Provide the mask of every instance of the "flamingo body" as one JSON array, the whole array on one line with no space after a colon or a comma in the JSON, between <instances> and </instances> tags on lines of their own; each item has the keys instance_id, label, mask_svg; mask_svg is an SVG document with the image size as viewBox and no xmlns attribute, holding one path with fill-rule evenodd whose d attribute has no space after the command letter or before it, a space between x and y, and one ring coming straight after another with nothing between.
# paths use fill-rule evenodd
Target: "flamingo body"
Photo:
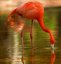
<instances>
[{"instance_id":1,"label":"flamingo body","mask_svg":"<svg viewBox=\"0 0 61 64\"><path fill-rule=\"evenodd\" d=\"M42 4L41 4L38 2L28 2L30 3L26 3L25 5L20 6L17 8L17 12L26 18L32 19L36 19L40 16L43 17L44 12L44 8L43 8ZM42 15L40 15L40 14L41 14Z\"/></svg>"},{"instance_id":2,"label":"flamingo body","mask_svg":"<svg viewBox=\"0 0 61 64\"><path fill-rule=\"evenodd\" d=\"M51 31L45 27L43 20L44 14L44 8L42 4L38 2L29 2L25 3L25 4L18 7L11 12L8 18L8 20L11 16L12 15L16 13L17 14L28 19L32 19L32 20L36 19L40 25L40 26L43 30L44 31L48 33L49 33L51 44L54 45L55 41L54 36L53 36Z\"/></svg>"}]
</instances>

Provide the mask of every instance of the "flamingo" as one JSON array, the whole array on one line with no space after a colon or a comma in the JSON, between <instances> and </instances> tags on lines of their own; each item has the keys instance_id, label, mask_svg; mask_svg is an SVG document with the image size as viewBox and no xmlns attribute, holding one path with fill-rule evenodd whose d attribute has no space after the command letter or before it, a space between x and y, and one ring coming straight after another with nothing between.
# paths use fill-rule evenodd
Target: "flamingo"
<instances>
[{"instance_id":1,"label":"flamingo","mask_svg":"<svg viewBox=\"0 0 61 64\"><path fill-rule=\"evenodd\" d=\"M33 20L37 20L41 28L42 28L42 30L46 32L49 33L49 36L50 36L51 48L54 48L55 40L53 35L51 31L51 30L45 27L43 20L44 19L44 7L43 7L42 3L39 2L28 2L24 4L17 7L16 9L15 9L9 14L9 16L8 16L8 21L11 24L12 28L15 27L15 23L12 17L12 15L16 14L22 17L24 17L24 18L31 19L32 20L31 22L32 22L32 24L31 25L33 25ZM32 41L32 27L31 26L30 37ZM20 25L19 26L20 26L20 28L22 27L23 29L24 23L22 23L20 22ZM22 29L19 29L17 28L18 31ZM20 20L21 21L21 20Z\"/></svg>"},{"instance_id":2,"label":"flamingo","mask_svg":"<svg viewBox=\"0 0 61 64\"><path fill-rule=\"evenodd\" d=\"M54 50L55 49L51 50L51 53L50 64L54 64L56 59L56 55Z\"/></svg>"}]
</instances>

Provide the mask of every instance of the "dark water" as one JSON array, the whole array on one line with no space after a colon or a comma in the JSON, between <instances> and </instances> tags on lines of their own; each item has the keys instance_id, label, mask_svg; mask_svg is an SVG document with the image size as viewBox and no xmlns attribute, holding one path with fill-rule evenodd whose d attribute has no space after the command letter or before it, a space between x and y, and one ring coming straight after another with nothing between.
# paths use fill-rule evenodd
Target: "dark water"
<instances>
[{"instance_id":1,"label":"dark water","mask_svg":"<svg viewBox=\"0 0 61 64\"><path fill-rule=\"evenodd\" d=\"M48 28L50 28L55 38L55 49L53 50L51 50L50 45L50 41L48 33L47 33L43 31L42 30L37 22L34 21L33 28L32 36L33 35L32 45L31 46L30 34L28 30L29 30L29 27L27 31L24 31L23 34L23 40L21 39L20 34L21 33L15 33L12 29L8 29L8 32L7 29L2 25L4 25L4 21L6 21L6 17L7 19L6 15L2 15L5 17L0 16L0 27L1 25L0 30L0 64L61 64L60 61L61 63L61 24L60 26L61 22L59 22L61 17L60 18L61 13L60 15L61 11L60 12L61 8L56 8L58 9L54 8L48 8L46 9L45 10L45 14L44 18L45 26ZM26 24L31 26L31 22L27 22ZM24 42L24 46L23 44Z\"/></svg>"}]
</instances>

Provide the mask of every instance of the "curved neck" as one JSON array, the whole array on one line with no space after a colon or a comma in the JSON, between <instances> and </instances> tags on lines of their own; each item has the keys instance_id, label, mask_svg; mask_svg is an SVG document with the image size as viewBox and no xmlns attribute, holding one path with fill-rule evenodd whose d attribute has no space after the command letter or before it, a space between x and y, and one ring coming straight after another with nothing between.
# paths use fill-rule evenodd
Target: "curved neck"
<instances>
[{"instance_id":1,"label":"curved neck","mask_svg":"<svg viewBox=\"0 0 61 64\"><path fill-rule=\"evenodd\" d=\"M54 36L53 36L51 31L45 27L43 20L43 18L39 18L41 19L38 19L38 21L40 25L40 26L42 29L44 31L48 33L49 33L50 37L51 44L54 44L55 41Z\"/></svg>"},{"instance_id":2,"label":"curved neck","mask_svg":"<svg viewBox=\"0 0 61 64\"><path fill-rule=\"evenodd\" d=\"M46 33L50 33L50 30L45 27L43 20L43 18L39 18L41 19L38 19L39 24L43 31L48 32Z\"/></svg>"}]
</instances>

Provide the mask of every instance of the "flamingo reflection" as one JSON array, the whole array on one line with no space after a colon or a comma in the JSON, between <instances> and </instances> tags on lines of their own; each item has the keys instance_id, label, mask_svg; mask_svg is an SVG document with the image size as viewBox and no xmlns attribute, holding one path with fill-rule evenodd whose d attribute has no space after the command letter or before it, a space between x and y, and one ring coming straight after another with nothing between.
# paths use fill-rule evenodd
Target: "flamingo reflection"
<instances>
[{"instance_id":1,"label":"flamingo reflection","mask_svg":"<svg viewBox=\"0 0 61 64\"><path fill-rule=\"evenodd\" d=\"M35 60L34 62L35 58L34 55L35 57L34 52L34 47L32 47L31 52L30 60L31 64L35 64Z\"/></svg>"},{"instance_id":2,"label":"flamingo reflection","mask_svg":"<svg viewBox=\"0 0 61 64\"><path fill-rule=\"evenodd\" d=\"M24 43L22 35L24 34L21 34L22 40L21 38L22 46L22 63L24 64ZM22 33L22 32L21 31L21 33Z\"/></svg>"},{"instance_id":3,"label":"flamingo reflection","mask_svg":"<svg viewBox=\"0 0 61 64\"><path fill-rule=\"evenodd\" d=\"M54 64L55 62L56 56L53 48L51 51L51 53L50 64Z\"/></svg>"}]
</instances>

